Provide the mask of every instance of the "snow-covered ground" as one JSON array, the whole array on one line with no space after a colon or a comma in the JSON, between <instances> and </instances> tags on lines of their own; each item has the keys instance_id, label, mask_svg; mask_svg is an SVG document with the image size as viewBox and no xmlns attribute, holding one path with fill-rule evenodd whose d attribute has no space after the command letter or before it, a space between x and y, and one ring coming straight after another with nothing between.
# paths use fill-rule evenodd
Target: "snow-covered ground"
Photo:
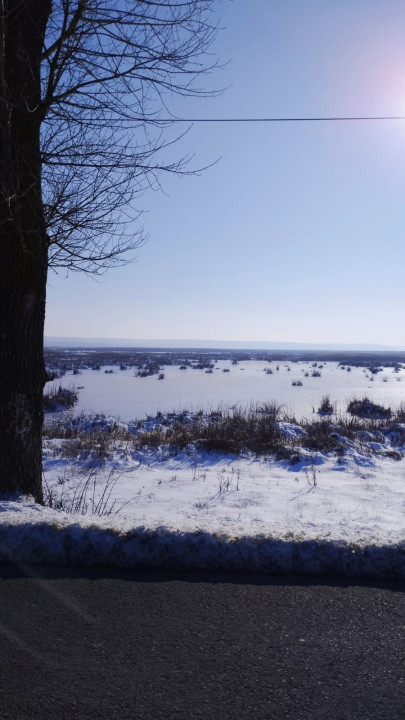
<instances>
[{"instance_id":1,"label":"snow-covered ground","mask_svg":"<svg viewBox=\"0 0 405 720\"><path fill-rule=\"evenodd\" d=\"M63 440L49 439L44 440L44 467L46 484L55 497L62 492L66 498L77 501L87 481L87 515L73 514L36 505L27 497L0 502L0 560L13 560L25 563L74 563L136 566L255 571L270 573L297 573L338 574L363 577L405 578L405 459L400 459L405 451L405 429L403 425L398 433L364 436L355 442L343 437L339 439L343 449L341 455L300 449L300 458L295 464L245 453L240 456L203 452L192 445L173 457L167 448L134 450L130 443L118 442L102 464L96 465L81 453L68 457ZM103 494L112 513L102 518L89 514ZM297 436L304 431L300 426L285 422L280 426L286 435Z\"/></svg>"}]
</instances>

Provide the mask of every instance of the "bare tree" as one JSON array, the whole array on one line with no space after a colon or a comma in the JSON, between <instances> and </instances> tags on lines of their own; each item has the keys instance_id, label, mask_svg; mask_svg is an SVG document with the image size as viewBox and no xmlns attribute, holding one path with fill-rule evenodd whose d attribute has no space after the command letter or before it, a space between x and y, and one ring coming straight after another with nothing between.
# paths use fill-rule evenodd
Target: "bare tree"
<instances>
[{"instance_id":1,"label":"bare tree","mask_svg":"<svg viewBox=\"0 0 405 720\"><path fill-rule=\"evenodd\" d=\"M188 173L187 158L165 161L164 153L175 140L158 118L162 110L170 117L166 101L172 95L203 96L207 94L198 84L198 78L216 65L209 60L209 49L217 31L211 20L212 0L0 0L0 235L0 492L27 492L42 500L41 458L42 396L44 383L43 340L47 271L49 266L96 273L122 261L143 241L142 228L134 232L129 222L137 216L136 199L146 188L158 184L161 172Z\"/></svg>"}]
</instances>

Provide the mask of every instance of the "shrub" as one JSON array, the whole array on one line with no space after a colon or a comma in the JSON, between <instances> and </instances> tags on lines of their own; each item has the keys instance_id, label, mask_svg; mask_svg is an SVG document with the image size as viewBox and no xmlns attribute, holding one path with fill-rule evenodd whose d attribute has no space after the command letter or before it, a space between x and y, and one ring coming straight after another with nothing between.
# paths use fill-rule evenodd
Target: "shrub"
<instances>
[{"instance_id":1,"label":"shrub","mask_svg":"<svg viewBox=\"0 0 405 720\"><path fill-rule=\"evenodd\" d=\"M273 422L279 421L282 417L282 406L277 404L277 403L273 401L271 402L267 402L255 407L254 410L259 413L263 413L268 415L272 417Z\"/></svg>"},{"instance_id":2,"label":"shrub","mask_svg":"<svg viewBox=\"0 0 405 720\"><path fill-rule=\"evenodd\" d=\"M76 389L72 388L63 388L60 385L58 388L54 388L44 395L43 405L44 409L44 412L54 412L66 410L71 408L76 404L78 397Z\"/></svg>"},{"instance_id":3,"label":"shrub","mask_svg":"<svg viewBox=\"0 0 405 720\"><path fill-rule=\"evenodd\" d=\"M360 418L379 419L387 419L391 417L392 413L390 408L387 408L372 402L369 398L365 397L362 400L354 399L350 401L347 407L347 412Z\"/></svg>"},{"instance_id":4,"label":"shrub","mask_svg":"<svg viewBox=\"0 0 405 720\"><path fill-rule=\"evenodd\" d=\"M302 442L306 448L319 451L328 451L337 450L340 446L335 428L329 420L323 420L320 422L312 423L308 423L306 427L306 435Z\"/></svg>"},{"instance_id":5,"label":"shrub","mask_svg":"<svg viewBox=\"0 0 405 720\"><path fill-rule=\"evenodd\" d=\"M401 403L397 409L395 413L395 421L399 423L405 423L405 404Z\"/></svg>"},{"instance_id":6,"label":"shrub","mask_svg":"<svg viewBox=\"0 0 405 720\"><path fill-rule=\"evenodd\" d=\"M318 410L318 414L325 415L330 415L334 413L334 407L330 400L330 399L329 395L324 395L321 400L320 406L319 406Z\"/></svg>"}]
</instances>

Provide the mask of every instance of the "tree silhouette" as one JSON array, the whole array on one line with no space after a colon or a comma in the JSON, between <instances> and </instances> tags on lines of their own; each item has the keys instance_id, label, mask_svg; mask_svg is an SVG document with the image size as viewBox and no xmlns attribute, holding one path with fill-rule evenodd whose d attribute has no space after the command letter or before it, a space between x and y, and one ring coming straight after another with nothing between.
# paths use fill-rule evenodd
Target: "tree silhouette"
<instances>
[{"instance_id":1,"label":"tree silhouette","mask_svg":"<svg viewBox=\"0 0 405 720\"><path fill-rule=\"evenodd\" d=\"M208 54L218 28L211 22L213 0L0 0L0 353L0 493L29 493L42 502L41 432L43 419L42 400L45 372L43 358L43 335L48 267L97 273L128 259L128 252L137 248L143 241L142 227L134 231L131 223L138 215L136 200L146 188L158 185L161 173L190 174L186 158L164 160L177 136L166 134L170 121L160 122L159 112L170 118L166 100L174 95L203 96L209 94L198 83L199 77L216 66Z\"/></svg>"}]
</instances>

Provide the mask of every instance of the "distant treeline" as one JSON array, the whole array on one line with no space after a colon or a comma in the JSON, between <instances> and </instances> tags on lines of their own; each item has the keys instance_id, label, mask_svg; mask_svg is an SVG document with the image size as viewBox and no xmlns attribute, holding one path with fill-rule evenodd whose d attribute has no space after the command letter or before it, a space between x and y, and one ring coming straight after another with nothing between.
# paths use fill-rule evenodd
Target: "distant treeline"
<instances>
[{"instance_id":1,"label":"distant treeline","mask_svg":"<svg viewBox=\"0 0 405 720\"><path fill-rule=\"evenodd\" d=\"M376 368L380 366L389 367L399 367L405 363L405 351L368 352L320 351L292 351L183 349L158 350L152 349L107 348L97 349L81 348L83 349L45 349L45 361L49 375L56 371L60 374L88 369L99 369L103 366L115 366L119 369L134 368L142 375L158 373L162 366L178 365L184 368L208 368L220 360L228 360L235 363L252 360L268 362L277 361L291 362L308 361L335 362L347 366Z\"/></svg>"}]
</instances>

